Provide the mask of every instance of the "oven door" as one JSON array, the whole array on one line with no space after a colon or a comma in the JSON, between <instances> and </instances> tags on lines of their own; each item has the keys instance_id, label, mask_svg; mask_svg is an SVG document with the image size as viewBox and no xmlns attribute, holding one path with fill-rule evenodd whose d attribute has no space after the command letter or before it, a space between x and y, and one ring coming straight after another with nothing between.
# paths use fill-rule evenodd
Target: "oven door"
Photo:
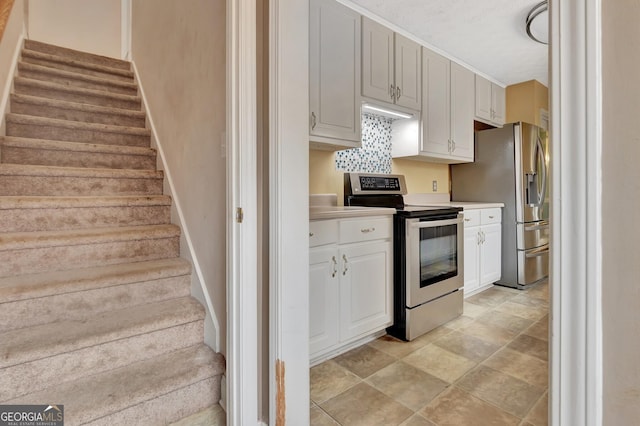
<instances>
[{"instance_id":1,"label":"oven door","mask_svg":"<svg viewBox=\"0 0 640 426\"><path fill-rule=\"evenodd\" d=\"M412 308L456 290L464 286L463 269L463 216L459 214L455 219L440 219L434 220L406 219L406 252L407 256L406 273L406 306Z\"/></svg>"}]
</instances>

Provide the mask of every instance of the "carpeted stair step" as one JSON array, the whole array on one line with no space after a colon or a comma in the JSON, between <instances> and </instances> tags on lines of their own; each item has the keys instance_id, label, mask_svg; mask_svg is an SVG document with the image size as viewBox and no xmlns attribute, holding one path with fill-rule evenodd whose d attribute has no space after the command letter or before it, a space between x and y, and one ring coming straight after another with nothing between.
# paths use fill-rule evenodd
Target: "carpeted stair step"
<instances>
[{"instance_id":1,"label":"carpeted stair step","mask_svg":"<svg viewBox=\"0 0 640 426\"><path fill-rule=\"evenodd\" d=\"M146 116L144 112L115 108L103 107L80 103L57 100L26 95L11 94L11 112L17 114L29 115L57 119L102 124L144 128Z\"/></svg>"},{"instance_id":2,"label":"carpeted stair step","mask_svg":"<svg viewBox=\"0 0 640 426\"><path fill-rule=\"evenodd\" d=\"M163 171L150 170L83 168L76 168L30 165L0 164L0 196L83 196L122 195L161 195L163 190Z\"/></svg>"},{"instance_id":3,"label":"carpeted stair step","mask_svg":"<svg viewBox=\"0 0 640 426\"><path fill-rule=\"evenodd\" d=\"M174 299L95 314L80 320L67 320L0 333L0 402L29 393L45 389L53 383L60 383L103 372L176 350L202 343L203 323L205 316L204 308L191 296Z\"/></svg>"},{"instance_id":4,"label":"carpeted stair step","mask_svg":"<svg viewBox=\"0 0 640 426\"><path fill-rule=\"evenodd\" d=\"M90 268L0 278L0 332L43 324L67 320L79 320L99 313L171 299L190 296L190 264L185 260L178 258L151 261L94 267ZM28 315L36 311L38 315Z\"/></svg>"},{"instance_id":5,"label":"carpeted stair step","mask_svg":"<svg viewBox=\"0 0 640 426\"><path fill-rule=\"evenodd\" d=\"M79 73L109 79L128 82L134 82L134 75L133 71L89 63L60 56L40 52L27 49L23 49L21 55L21 60L24 62L72 72Z\"/></svg>"},{"instance_id":6,"label":"carpeted stair step","mask_svg":"<svg viewBox=\"0 0 640 426\"><path fill-rule=\"evenodd\" d=\"M142 128L78 122L25 115L8 113L6 117L6 130L7 136L56 140L74 142L97 143L116 145L124 145L144 147L150 147L150 130Z\"/></svg>"},{"instance_id":7,"label":"carpeted stair step","mask_svg":"<svg viewBox=\"0 0 640 426\"><path fill-rule=\"evenodd\" d=\"M220 379L224 369L224 358L207 347L201 344L136 363L113 370L59 385L6 402L11 404L20 403L33 404L52 400L65 406L65 424L70 425L88 424L93 426L134 425L161 425L186 417L216 403L220 398Z\"/></svg>"},{"instance_id":8,"label":"carpeted stair step","mask_svg":"<svg viewBox=\"0 0 640 426\"><path fill-rule=\"evenodd\" d=\"M0 277L6 277L26 274L65 270L178 257L179 253L180 228L174 225L153 225L147 226L83 229L79 230L14 233L0 234Z\"/></svg>"},{"instance_id":9,"label":"carpeted stair step","mask_svg":"<svg viewBox=\"0 0 640 426\"><path fill-rule=\"evenodd\" d=\"M138 94L138 89L136 84L132 82L123 82L67 71L18 61L18 76L26 78L51 82L67 86L97 90L134 96Z\"/></svg>"},{"instance_id":10,"label":"carpeted stair step","mask_svg":"<svg viewBox=\"0 0 640 426\"><path fill-rule=\"evenodd\" d=\"M171 207L171 197L163 195L152 196L79 196L75 197L35 196L10 196L0 197L0 233L51 231L79 229L94 227L136 226L145 225L156 225L170 223Z\"/></svg>"},{"instance_id":11,"label":"carpeted stair step","mask_svg":"<svg viewBox=\"0 0 640 426\"><path fill-rule=\"evenodd\" d=\"M37 80L20 77L14 77L14 93L22 94L40 97L101 106L141 111L141 96L135 96L112 93L98 90L70 87L65 85Z\"/></svg>"},{"instance_id":12,"label":"carpeted stair step","mask_svg":"<svg viewBox=\"0 0 640 426\"><path fill-rule=\"evenodd\" d=\"M151 170L156 169L156 153L154 149L142 147L84 143L39 139L0 136L0 159L2 163L13 164L97 168Z\"/></svg>"},{"instance_id":13,"label":"carpeted stair step","mask_svg":"<svg viewBox=\"0 0 640 426\"><path fill-rule=\"evenodd\" d=\"M94 54L57 46L33 40L26 39L24 43L24 49L25 49L62 57L77 61L114 68L126 70L130 70L131 66L129 62L122 60Z\"/></svg>"}]
</instances>

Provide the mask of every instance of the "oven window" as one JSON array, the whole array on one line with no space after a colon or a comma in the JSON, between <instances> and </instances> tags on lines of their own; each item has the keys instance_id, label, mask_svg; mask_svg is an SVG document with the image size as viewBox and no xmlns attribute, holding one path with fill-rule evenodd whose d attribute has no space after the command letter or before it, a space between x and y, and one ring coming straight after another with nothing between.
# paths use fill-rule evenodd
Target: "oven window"
<instances>
[{"instance_id":1,"label":"oven window","mask_svg":"<svg viewBox=\"0 0 640 426\"><path fill-rule=\"evenodd\" d=\"M457 236L457 225L446 225L420 229L420 287L424 287L447 279L458 275Z\"/></svg>"}]
</instances>

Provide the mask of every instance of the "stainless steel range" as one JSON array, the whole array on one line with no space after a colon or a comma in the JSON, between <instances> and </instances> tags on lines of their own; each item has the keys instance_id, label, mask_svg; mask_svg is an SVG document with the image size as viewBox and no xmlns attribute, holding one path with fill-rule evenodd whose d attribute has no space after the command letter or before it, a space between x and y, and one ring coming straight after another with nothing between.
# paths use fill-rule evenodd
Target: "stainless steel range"
<instances>
[{"instance_id":1,"label":"stainless steel range","mask_svg":"<svg viewBox=\"0 0 640 426\"><path fill-rule=\"evenodd\" d=\"M460 207L405 207L403 197L407 193L404 176L355 173L346 173L344 177L344 205L349 206L392 207L397 210L394 220L394 324L387 330L391 335L406 340L411 340L461 315L463 307L463 220Z\"/></svg>"}]
</instances>

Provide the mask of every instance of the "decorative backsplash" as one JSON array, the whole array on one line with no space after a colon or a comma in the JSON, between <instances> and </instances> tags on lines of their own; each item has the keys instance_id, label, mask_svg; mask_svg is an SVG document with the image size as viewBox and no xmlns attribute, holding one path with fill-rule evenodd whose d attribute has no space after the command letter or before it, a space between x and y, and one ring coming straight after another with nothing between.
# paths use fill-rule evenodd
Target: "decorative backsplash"
<instances>
[{"instance_id":1,"label":"decorative backsplash","mask_svg":"<svg viewBox=\"0 0 640 426\"><path fill-rule=\"evenodd\" d=\"M336 170L340 171L349 172L380 173L391 174L391 168L392 151L391 142L391 131L392 119L367 113L362 114L362 147L345 150L336 152Z\"/></svg>"}]
</instances>

